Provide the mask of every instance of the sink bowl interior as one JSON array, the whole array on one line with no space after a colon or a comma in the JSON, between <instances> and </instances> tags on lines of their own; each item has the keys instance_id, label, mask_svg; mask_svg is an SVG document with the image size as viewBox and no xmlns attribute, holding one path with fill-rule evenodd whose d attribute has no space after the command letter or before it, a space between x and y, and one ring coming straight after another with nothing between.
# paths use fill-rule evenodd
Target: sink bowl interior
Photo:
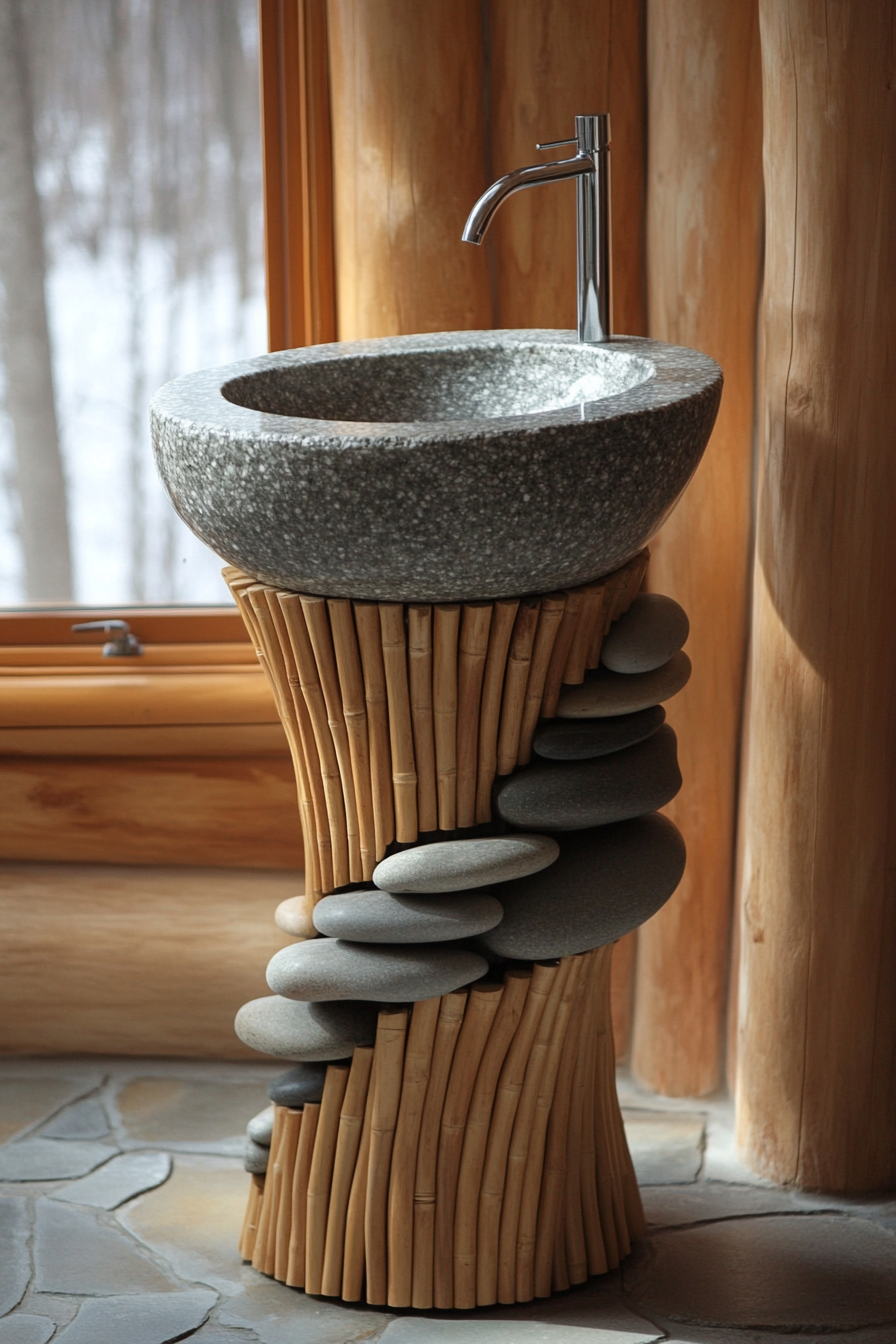
<instances>
[{"instance_id":1,"label":"sink bowl interior","mask_svg":"<svg viewBox=\"0 0 896 1344\"><path fill-rule=\"evenodd\" d=\"M414 350L399 354L336 355L309 363L258 371L232 379L221 386L222 396L235 405L270 414L336 422L387 423L443 422L537 414L599 400L625 392L648 380L656 370L649 359L625 352L577 345L517 344L510 347L498 344L465 349Z\"/></svg>"}]
</instances>

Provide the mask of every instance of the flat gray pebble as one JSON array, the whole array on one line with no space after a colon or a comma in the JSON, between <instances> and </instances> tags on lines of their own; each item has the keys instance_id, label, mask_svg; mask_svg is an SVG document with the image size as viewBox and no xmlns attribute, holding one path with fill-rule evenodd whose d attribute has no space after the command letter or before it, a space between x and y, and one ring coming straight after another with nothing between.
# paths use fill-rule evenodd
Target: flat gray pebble
<instances>
[{"instance_id":1,"label":"flat gray pebble","mask_svg":"<svg viewBox=\"0 0 896 1344\"><path fill-rule=\"evenodd\" d=\"M647 739L665 722L665 711L659 704L632 714L592 720L543 720L536 731L533 741L533 749L540 758L555 760L584 760L610 754Z\"/></svg>"},{"instance_id":2,"label":"flat gray pebble","mask_svg":"<svg viewBox=\"0 0 896 1344\"><path fill-rule=\"evenodd\" d=\"M5 1145L0 1149L0 1180L11 1182L68 1179L84 1175L117 1154L118 1148L98 1143L46 1139L37 1137Z\"/></svg>"},{"instance_id":3,"label":"flat gray pebble","mask_svg":"<svg viewBox=\"0 0 896 1344\"><path fill-rule=\"evenodd\" d=\"M123 1153L92 1173L56 1192L51 1198L70 1203L111 1210L130 1199L163 1183L170 1175L172 1163L169 1154L162 1152Z\"/></svg>"},{"instance_id":4,"label":"flat gray pebble","mask_svg":"<svg viewBox=\"0 0 896 1344\"><path fill-rule=\"evenodd\" d=\"M467 890L528 875L547 867L556 860L558 852L556 841L544 835L520 834L509 836L438 842L399 852L382 861L374 870L373 879L376 886L393 893L444 893Z\"/></svg>"},{"instance_id":5,"label":"flat gray pebble","mask_svg":"<svg viewBox=\"0 0 896 1344\"><path fill-rule=\"evenodd\" d=\"M274 1106L270 1105L260 1112L249 1121L247 1127L247 1136L256 1143L264 1147L270 1147L272 1137L274 1114Z\"/></svg>"},{"instance_id":6,"label":"flat gray pebble","mask_svg":"<svg viewBox=\"0 0 896 1344\"><path fill-rule=\"evenodd\" d=\"M357 1046L371 1045L376 1037L377 1005L362 1002L310 1003L274 995L253 1000L243 1006L235 1017L236 1036L251 1048L268 1055L298 1061L343 1060Z\"/></svg>"},{"instance_id":7,"label":"flat gray pebble","mask_svg":"<svg viewBox=\"0 0 896 1344\"><path fill-rule=\"evenodd\" d=\"M611 717L636 712L671 698L686 685L691 673L691 664L687 655L681 650L661 667L649 672L634 674L620 674L601 667L580 685L564 687L559 698L557 716L562 719L585 719Z\"/></svg>"},{"instance_id":8,"label":"flat gray pebble","mask_svg":"<svg viewBox=\"0 0 896 1344\"><path fill-rule=\"evenodd\" d=\"M84 1302L73 1322L61 1330L55 1339L66 1344L151 1344L165 1344L181 1338L201 1325L217 1301L217 1294L209 1290L196 1289L183 1292L105 1297Z\"/></svg>"},{"instance_id":9,"label":"flat gray pebble","mask_svg":"<svg viewBox=\"0 0 896 1344\"><path fill-rule=\"evenodd\" d=\"M276 1077L268 1086L267 1093L272 1103L294 1109L298 1109L308 1103L318 1103L322 1098L326 1075L327 1065L322 1063L300 1063Z\"/></svg>"},{"instance_id":10,"label":"flat gray pebble","mask_svg":"<svg viewBox=\"0 0 896 1344\"><path fill-rule=\"evenodd\" d=\"M618 673L635 674L651 671L663 665L684 646L689 634L689 620L683 608L671 597L653 593L641 593L634 600L631 606L612 626L601 647L601 661L604 666Z\"/></svg>"},{"instance_id":11,"label":"flat gray pebble","mask_svg":"<svg viewBox=\"0 0 896 1344\"><path fill-rule=\"evenodd\" d=\"M495 888L506 912L502 924L476 939L476 945L492 953L516 959L545 959L570 955L613 942L652 916L674 892L684 871L686 854L684 842L674 823L657 813L631 820L562 836L559 860L550 870Z\"/></svg>"},{"instance_id":12,"label":"flat gray pebble","mask_svg":"<svg viewBox=\"0 0 896 1344\"><path fill-rule=\"evenodd\" d=\"M666 804L678 793L682 782L677 760L676 733L664 724L657 732L641 743L593 760L538 765L517 771L496 795L496 807L502 818L510 824L525 827L537 825L556 831L578 830L621 821L655 811Z\"/></svg>"},{"instance_id":13,"label":"flat gray pebble","mask_svg":"<svg viewBox=\"0 0 896 1344\"><path fill-rule=\"evenodd\" d=\"M255 1142L251 1137L247 1137L243 1155L243 1167L249 1174L262 1174L266 1172L270 1156L269 1147Z\"/></svg>"},{"instance_id":14,"label":"flat gray pebble","mask_svg":"<svg viewBox=\"0 0 896 1344\"><path fill-rule=\"evenodd\" d=\"M473 952L460 948L421 946L368 945L327 938L320 938L286 947L274 955L267 968L268 984L274 992L291 998L321 1001L361 997L379 1002L414 1001L443 995L479 978L489 969L485 959Z\"/></svg>"},{"instance_id":15,"label":"flat gray pebble","mask_svg":"<svg viewBox=\"0 0 896 1344\"><path fill-rule=\"evenodd\" d=\"M467 892L426 895L395 894L375 889L326 897L315 905L313 919L318 931L330 937L370 943L421 943L450 941L484 932L498 924L504 912L495 897L482 892Z\"/></svg>"}]
</instances>

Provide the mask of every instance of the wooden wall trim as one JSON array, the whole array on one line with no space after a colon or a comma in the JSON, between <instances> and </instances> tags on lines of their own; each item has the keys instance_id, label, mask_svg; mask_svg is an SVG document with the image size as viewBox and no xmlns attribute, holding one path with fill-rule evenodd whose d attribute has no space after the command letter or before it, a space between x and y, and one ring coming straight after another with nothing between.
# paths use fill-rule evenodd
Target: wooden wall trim
<instances>
[{"instance_id":1,"label":"wooden wall trim","mask_svg":"<svg viewBox=\"0 0 896 1344\"><path fill-rule=\"evenodd\" d=\"M332 162L327 47L326 0L260 0L261 88L265 221L265 244L269 348L273 351L335 340L336 333L333 246Z\"/></svg>"}]
</instances>

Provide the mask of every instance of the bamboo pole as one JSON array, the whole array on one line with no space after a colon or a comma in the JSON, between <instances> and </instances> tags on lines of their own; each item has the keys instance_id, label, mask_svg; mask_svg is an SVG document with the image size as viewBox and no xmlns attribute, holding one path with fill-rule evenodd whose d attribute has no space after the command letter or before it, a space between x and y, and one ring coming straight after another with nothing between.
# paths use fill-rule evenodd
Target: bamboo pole
<instances>
[{"instance_id":1,"label":"bamboo pole","mask_svg":"<svg viewBox=\"0 0 896 1344\"><path fill-rule=\"evenodd\" d=\"M343 707L343 702L325 599L302 595L301 604L317 668L318 678L325 702L328 725L332 737L341 783L346 827L350 881L359 883L362 877L358 815L350 749Z\"/></svg>"},{"instance_id":2,"label":"bamboo pole","mask_svg":"<svg viewBox=\"0 0 896 1344\"><path fill-rule=\"evenodd\" d=\"M396 838L400 844L417 840L418 830L416 790L417 782L409 697L404 608L400 603L380 603L379 607L383 662L387 698L396 830Z\"/></svg>"},{"instance_id":3,"label":"bamboo pole","mask_svg":"<svg viewBox=\"0 0 896 1344\"><path fill-rule=\"evenodd\" d=\"M252 1174L244 1219L238 1248L240 1256L243 1260L251 1262L257 1234L259 1216L262 1206L265 1178L263 1174Z\"/></svg>"},{"instance_id":4,"label":"bamboo pole","mask_svg":"<svg viewBox=\"0 0 896 1344\"><path fill-rule=\"evenodd\" d=\"M555 1271L554 1250L559 1231L562 1243L565 1224L561 1217L562 1199L566 1183L568 1130L570 1110L570 1095L578 1050L579 1036L577 1031L566 1031L573 1002L580 999L579 991L584 957L574 958L575 969L570 976L571 983L567 988L563 1004L567 1008L566 1021L561 1027L562 1013L558 1013L557 1036L552 1042L552 1048L560 1057L547 1129L535 1249L534 1290L537 1296L549 1296ZM577 1151L572 1157L577 1167L581 1156ZM564 1255L563 1275L569 1287Z\"/></svg>"},{"instance_id":5,"label":"bamboo pole","mask_svg":"<svg viewBox=\"0 0 896 1344\"><path fill-rule=\"evenodd\" d=\"M365 1263L365 1210L369 1165L371 1131L376 1081L374 1068L371 1073L368 1090L357 1160L351 1186L346 1221L342 1289L342 1300L352 1302L360 1300L364 1281Z\"/></svg>"},{"instance_id":6,"label":"bamboo pole","mask_svg":"<svg viewBox=\"0 0 896 1344\"><path fill-rule=\"evenodd\" d=\"M311 803L309 818L314 823L308 833L306 867L310 864L312 904L326 891L331 890L333 885L332 850L324 789L317 750L307 705L300 684L290 641L277 590L267 589L266 596L273 626L276 631L298 732L298 745L307 781L307 788Z\"/></svg>"},{"instance_id":7,"label":"bamboo pole","mask_svg":"<svg viewBox=\"0 0 896 1344\"><path fill-rule=\"evenodd\" d=\"M494 602L482 691L479 729L475 820L478 825L491 821L491 793L497 769L497 746L502 697L508 650L519 603L514 599L505 599Z\"/></svg>"},{"instance_id":8,"label":"bamboo pole","mask_svg":"<svg viewBox=\"0 0 896 1344\"><path fill-rule=\"evenodd\" d=\"M581 1168L582 1210L589 1274L593 1275L607 1273L607 1255L602 1234L597 1190L598 1180L595 1137L596 1038L598 1027L597 990L604 950L599 948L592 952L586 975L587 985L581 1032L581 1050L584 1055L586 1072L583 1124Z\"/></svg>"},{"instance_id":9,"label":"bamboo pole","mask_svg":"<svg viewBox=\"0 0 896 1344\"><path fill-rule=\"evenodd\" d=\"M516 1300L517 1245L521 1203L530 1142L543 1075L548 1065L552 1049L562 1048L568 1017L561 1009L575 989L579 970L579 959L563 958L531 1049L509 1145L499 1232L498 1261L498 1301L508 1303ZM555 1028L560 1040L555 1039Z\"/></svg>"},{"instance_id":10,"label":"bamboo pole","mask_svg":"<svg viewBox=\"0 0 896 1344\"><path fill-rule=\"evenodd\" d=\"M287 1271L285 1282L288 1287L305 1287L306 1245L307 1194L320 1110L320 1103L309 1103L304 1106L292 1182L292 1224Z\"/></svg>"},{"instance_id":11,"label":"bamboo pole","mask_svg":"<svg viewBox=\"0 0 896 1344\"><path fill-rule=\"evenodd\" d=\"M540 597L522 599L518 610L511 639L505 677L497 749L497 774L501 776L511 773L516 766L519 749L521 725L533 645L540 611Z\"/></svg>"},{"instance_id":12,"label":"bamboo pole","mask_svg":"<svg viewBox=\"0 0 896 1344\"><path fill-rule=\"evenodd\" d=\"M433 691L432 654L432 607L428 605L409 605L408 610L408 659L410 699L417 777L418 826L422 833L434 832L438 827L438 813L432 695Z\"/></svg>"},{"instance_id":13,"label":"bamboo pole","mask_svg":"<svg viewBox=\"0 0 896 1344\"><path fill-rule=\"evenodd\" d=\"M607 584L602 581L586 585L580 590L582 594L582 603L576 627L570 647L562 678L564 684L581 684L584 680L585 671L595 632L599 628L603 628L608 602Z\"/></svg>"},{"instance_id":14,"label":"bamboo pole","mask_svg":"<svg viewBox=\"0 0 896 1344\"><path fill-rule=\"evenodd\" d=\"M334 1162L341 1111L349 1076L349 1067L331 1064L327 1070L318 1119L317 1129L309 1174L306 1206L305 1291L318 1295L321 1291L328 1215Z\"/></svg>"},{"instance_id":15,"label":"bamboo pole","mask_svg":"<svg viewBox=\"0 0 896 1344\"><path fill-rule=\"evenodd\" d=\"M474 987L470 993L453 1060L442 1113L437 1155L433 1271L433 1305L441 1310L454 1307L454 1226L458 1177L466 1123L478 1069L503 993L503 984L486 983Z\"/></svg>"},{"instance_id":16,"label":"bamboo pole","mask_svg":"<svg viewBox=\"0 0 896 1344\"><path fill-rule=\"evenodd\" d=\"M439 829L451 831L456 828L457 758L458 627L460 607L453 604L442 604L434 606L433 625L433 708L438 800Z\"/></svg>"},{"instance_id":17,"label":"bamboo pole","mask_svg":"<svg viewBox=\"0 0 896 1344\"><path fill-rule=\"evenodd\" d=\"M279 1161L279 1154L286 1108L275 1107L273 1128L261 1210L252 1261L252 1267L266 1274L272 1273L274 1265L276 1220L282 1180L282 1171Z\"/></svg>"},{"instance_id":18,"label":"bamboo pole","mask_svg":"<svg viewBox=\"0 0 896 1344\"><path fill-rule=\"evenodd\" d=\"M432 1060L419 1135L414 1192L412 1306L430 1309L433 1304L433 1261L435 1200L438 1139L448 1080L467 1000L466 991L456 991L442 996L433 1049Z\"/></svg>"},{"instance_id":19,"label":"bamboo pole","mask_svg":"<svg viewBox=\"0 0 896 1344\"><path fill-rule=\"evenodd\" d=\"M279 1154L279 1161L283 1173L276 1222L273 1232L275 1248L273 1277L284 1282L287 1273L292 1219L292 1178L295 1164L297 1147L302 1120L302 1111L286 1108Z\"/></svg>"},{"instance_id":20,"label":"bamboo pole","mask_svg":"<svg viewBox=\"0 0 896 1344\"><path fill-rule=\"evenodd\" d=\"M387 702L378 605L374 603L353 602L353 606L363 671L368 721L371 783L377 862L384 857L388 846L395 838L395 824Z\"/></svg>"},{"instance_id":21,"label":"bamboo pole","mask_svg":"<svg viewBox=\"0 0 896 1344\"><path fill-rule=\"evenodd\" d=\"M553 648L545 681L541 709L541 718L552 718L556 715L563 678L570 650L575 634L583 601L582 589L572 589L566 593L566 602Z\"/></svg>"},{"instance_id":22,"label":"bamboo pole","mask_svg":"<svg viewBox=\"0 0 896 1344\"><path fill-rule=\"evenodd\" d=\"M400 1105L393 1149L388 1202L388 1305L396 1307L411 1306L413 1264L414 1192L419 1137L441 1003L437 998L415 1002L412 1012L405 1056Z\"/></svg>"},{"instance_id":23,"label":"bamboo pole","mask_svg":"<svg viewBox=\"0 0 896 1344\"><path fill-rule=\"evenodd\" d=\"M299 594L277 593L286 626L302 692L309 714L323 785L332 851L333 883L336 888L349 884L350 878L348 839L341 778L334 745L329 726L325 698L320 684L318 670Z\"/></svg>"},{"instance_id":24,"label":"bamboo pole","mask_svg":"<svg viewBox=\"0 0 896 1344\"><path fill-rule=\"evenodd\" d=\"M501 1069L491 1118L481 1181L477 1227L476 1298L477 1306L492 1305L497 1301L498 1277L498 1243L509 1145L531 1048L553 986L560 970L560 963L534 965L523 1014Z\"/></svg>"},{"instance_id":25,"label":"bamboo pole","mask_svg":"<svg viewBox=\"0 0 896 1344\"><path fill-rule=\"evenodd\" d=\"M456 824L460 829L475 825L479 724L482 692L493 607L491 603L466 603L463 608L458 649L457 680L457 799Z\"/></svg>"},{"instance_id":26,"label":"bamboo pole","mask_svg":"<svg viewBox=\"0 0 896 1344\"><path fill-rule=\"evenodd\" d=\"M605 1015L609 989L610 967L608 957L603 957L600 964L600 972L596 988L596 1001L597 1005L595 1043L595 1129L596 1167L598 1179L597 1191L601 1230L609 1270L617 1268L626 1251L619 1235L617 1212L619 1200L615 1190L617 1180L615 1144L613 1140L611 1109L617 1105L615 1097L615 1078L610 1078L609 1059L610 1031Z\"/></svg>"},{"instance_id":27,"label":"bamboo pole","mask_svg":"<svg viewBox=\"0 0 896 1344\"><path fill-rule=\"evenodd\" d=\"M583 1169L585 1098L587 1079L587 1058L590 1052L578 1031L568 1033L574 1040L574 1064L570 1087L570 1105L565 1153L566 1175L563 1211L567 1270L571 1285L586 1282L589 1274L587 1246L584 1217L585 1194L582 1181ZM586 962L581 973L576 1010L576 1022L588 1022L586 1009L589 987L587 980L590 964Z\"/></svg>"},{"instance_id":28,"label":"bamboo pole","mask_svg":"<svg viewBox=\"0 0 896 1344\"><path fill-rule=\"evenodd\" d=\"M386 1303L388 1288L387 1247L387 1214L390 1170L395 1131L400 1103L408 1013L404 1008L397 1011L381 1010L379 1014L374 1059L376 1081L372 1114L368 1176L364 1223L366 1267L366 1297L369 1304L382 1305Z\"/></svg>"},{"instance_id":29,"label":"bamboo pole","mask_svg":"<svg viewBox=\"0 0 896 1344\"><path fill-rule=\"evenodd\" d=\"M362 878L369 882L376 862L376 845L371 784L369 733L363 676L351 605L347 600L330 600L328 604L332 636L349 747L358 823Z\"/></svg>"},{"instance_id":30,"label":"bamboo pole","mask_svg":"<svg viewBox=\"0 0 896 1344\"><path fill-rule=\"evenodd\" d=\"M532 742L540 714L546 679L554 646L560 627L567 599L565 593L545 595L542 599L537 630L534 642L521 723L517 762L518 767L526 765L531 761Z\"/></svg>"},{"instance_id":31,"label":"bamboo pole","mask_svg":"<svg viewBox=\"0 0 896 1344\"><path fill-rule=\"evenodd\" d=\"M479 1197L489 1129L499 1076L523 1012L531 978L531 970L513 969L506 973L503 995L481 1059L468 1111L457 1183L454 1224L454 1307L468 1309L476 1306L476 1243Z\"/></svg>"},{"instance_id":32,"label":"bamboo pole","mask_svg":"<svg viewBox=\"0 0 896 1344\"><path fill-rule=\"evenodd\" d=\"M359 1149L373 1060L373 1047L355 1047L339 1119L327 1218L325 1249L320 1292L326 1296L340 1296L342 1287L347 1211Z\"/></svg>"}]
</instances>

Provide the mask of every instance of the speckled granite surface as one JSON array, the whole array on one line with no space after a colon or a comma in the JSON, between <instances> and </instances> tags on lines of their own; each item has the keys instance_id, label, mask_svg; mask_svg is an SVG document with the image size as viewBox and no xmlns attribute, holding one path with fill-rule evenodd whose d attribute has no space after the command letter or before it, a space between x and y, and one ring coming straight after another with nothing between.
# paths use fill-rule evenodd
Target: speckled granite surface
<instances>
[{"instance_id":1,"label":"speckled granite surface","mask_svg":"<svg viewBox=\"0 0 896 1344\"><path fill-rule=\"evenodd\" d=\"M701 458L718 409L723 375L715 362L698 352L637 338L621 338L603 347L581 347L571 332L527 330L436 334L321 346L271 355L176 380L157 392L151 407L157 465L180 516L219 555L264 581L311 593L395 601L443 601L516 595L586 582L621 565L650 539L673 507Z\"/></svg>"}]
</instances>

